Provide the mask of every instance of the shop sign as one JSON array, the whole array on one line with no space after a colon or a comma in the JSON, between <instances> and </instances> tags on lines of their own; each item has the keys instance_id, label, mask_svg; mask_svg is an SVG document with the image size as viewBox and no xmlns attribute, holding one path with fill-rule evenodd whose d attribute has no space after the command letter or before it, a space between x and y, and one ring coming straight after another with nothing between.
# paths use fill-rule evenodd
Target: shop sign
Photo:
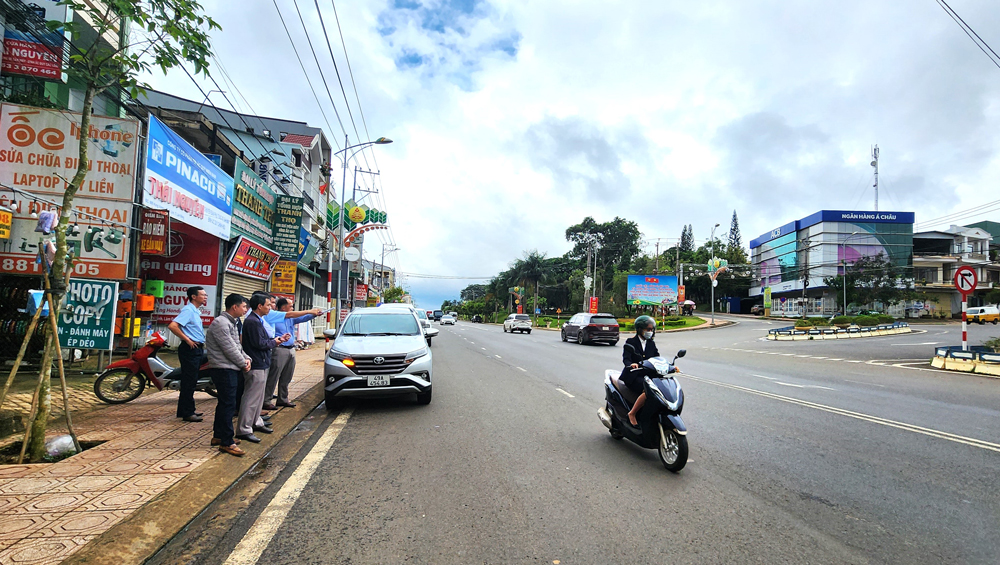
<instances>
[{"instance_id":1,"label":"shop sign","mask_svg":"<svg viewBox=\"0 0 1000 565\"><path fill-rule=\"evenodd\" d=\"M676 304L678 300L678 282L676 276L634 275L628 275L627 282L627 304L635 305L663 306Z\"/></svg>"},{"instance_id":2,"label":"shop sign","mask_svg":"<svg viewBox=\"0 0 1000 565\"><path fill-rule=\"evenodd\" d=\"M763 291L763 306L766 310L772 308L772 294L771 287L765 287Z\"/></svg>"},{"instance_id":3,"label":"shop sign","mask_svg":"<svg viewBox=\"0 0 1000 565\"><path fill-rule=\"evenodd\" d=\"M64 348L108 350L112 349L118 296L118 282L81 279L70 279L64 302L60 309L59 318L58 334L60 345Z\"/></svg>"},{"instance_id":4,"label":"shop sign","mask_svg":"<svg viewBox=\"0 0 1000 565\"><path fill-rule=\"evenodd\" d=\"M51 20L62 22L67 20L67 7L52 0L32 0L29 11L38 16L24 23L24 31L19 30L8 18L8 27L4 30L3 45L3 56L0 70L4 74L27 75L52 80L61 80L64 50L64 37L63 30L51 31L46 28L46 21Z\"/></svg>"},{"instance_id":5,"label":"shop sign","mask_svg":"<svg viewBox=\"0 0 1000 565\"><path fill-rule=\"evenodd\" d=\"M241 235L234 246L226 265L226 272L238 274L259 280L268 281L280 257L273 251Z\"/></svg>"},{"instance_id":6,"label":"shop sign","mask_svg":"<svg viewBox=\"0 0 1000 565\"><path fill-rule=\"evenodd\" d=\"M233 233L244 235L268 247L272 247L274 242L276 196L269 186L247 166L241 160L237 158L235 170L233 208L231 227Z\"/></svg>"},{"instance_id":7,"label":"shop sign","mask_svg":"<svg viewBox=\"0 0 1000 565\"><path fill-rule=\"evenodd\" d=\"M165 256L169 254L170 226L168 212L162 210L142 209L142 230L140 240L140 253L150 255Z\"/></svg>"},{"instance_id":8,"label":"shop sign","mask_svg":"<svg viewBox=\"0 0 1000 565\"><path fill-rule=\"evenodd\" d=\"M590 298L589 307L589 313L595 314L598 313L599 307L599 298L595 296Z\"/></svg>"},{"instance_id":9,"label":"shop sign","mask_svg":"<svg viewBox=\"0 0 1000 565\"><path fill-rule=\"evenodd\" d=\"M273 248L284 259L297 259L300 254L300 234L304 204L304 198L284 195L278 195L276 205L277 214L274 222L273 237Z\"/></svg>"},{"instance_id":10,"label":"shop sign","mask_svg":"<svg viewBox=\"0 0 1000 565\"><path fill-rule=\"evenodd\" d=\"M343 213L344 227L345 231L350 231L359 225L366 224L387 224L387 214L367 206L357 204L353 199L346 202L343 207ZM340 225L341 207L336 203L329 203L327 209L327 226L331 229L337 229Z\"/></svg>"},{"instance_id":11,"label":"shop sign","mask_svg":"<svg viewBox=\"0 0 1000 565\"><path fill-rule=\"evenodd\" d=\"M355 301L366 301L368 294L368 286L365 284L357 284L355 288Z\"/></svg>"},{"instance_id":12,"label":"shop sign","mask_svg":"<svg viewBox=\"0 0 1000 565\"><path fill-rule=\"evenodd\" d=\"M224 240L230 240L234 180L197 150L154 116L150 114L146 163L146 176L144 182L144 203L150 206L168 209L172 218Z\"/></svg>"},{"instance_id":13,"label":"shop sign","mask_svg":"<svg viewBox=\"0 0 1000 565\"><path fill-rule=\"evenodd\" d=\"M272 274L271 281L271 293L288 297L294 297L297 269L296 261L279 260Z\"/></svg>"},{"instance_id":14,"label":"shop sign","mask_svg":"<svg viewBox=\"0 0 1000 565\"><path fill-rule=\"evenodd\" d=\"M0 239L10 239L13 215L10 211L0 210Z\"/></svg>"},{"instance_id":15,"label":"shop sign","mask_svg":"<svg viewBox=\"0 0 1000 565\"><path fill-rule=\"evenodd\" d=\"M90 168L74 200L74 210L88 215L72 215L69 226L77 228L66 238L73 255L73 275L82 277L120 280L126 278L126 265L129 254L129 239L123 232L131 222L139 122L94 115L87 133ZM78 126L81 114L4 103L0 109L0 184L20 189L56 203L61 203L67 183L63 180L75 176L79 160L79 145L82 134ZM0 273L40 274L40 267L35 261L41 234L34 231L38 220L30 216L44 210L60 211L57 205L17 197L15 201L9 242L0 243ZM12 204L10 192L6 192L0 196L0 207Z\"/></svg>"},{"instance_id":16,"label":"shop sign","mask_svg":"<svg viewBox=\"0 0 1000 565\"><path fill-rule=\"evenodd\" d=\"M170 235L169 255L165 257L143 257L140 263L141 277L148 280L164 280L164 298L157 299L151 322L163 324L171 322L187 303L186 290L192 286L203 286L208 296L208 302L199 309L204 324L210 324L216 312L216 302L220 245L219 239L194 228L178 223L173 223Z\"/></svg>"}]
</instances>

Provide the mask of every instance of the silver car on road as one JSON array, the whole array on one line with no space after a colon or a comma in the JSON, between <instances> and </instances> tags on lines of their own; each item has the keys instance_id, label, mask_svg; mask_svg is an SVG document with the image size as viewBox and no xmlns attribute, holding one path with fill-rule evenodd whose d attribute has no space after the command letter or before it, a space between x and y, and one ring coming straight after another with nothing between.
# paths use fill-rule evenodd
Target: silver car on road
<instances>
[{"instance_id":1,"label":"silver car on road","mask_svg":"<svg viewBox=\"0 0 1000 565\"><path fill-rule=\"evenodd\" d=\"M415 393L419 404L430 404L432 394L432 353L425 340L425 334L415 313L402 308L362 308L353 310L343 323L339 331L327 330L324 334L335 338L324 362L325 396L328 408L336 407L345 397L388 397Z\"/></svg>"}]
</instances>

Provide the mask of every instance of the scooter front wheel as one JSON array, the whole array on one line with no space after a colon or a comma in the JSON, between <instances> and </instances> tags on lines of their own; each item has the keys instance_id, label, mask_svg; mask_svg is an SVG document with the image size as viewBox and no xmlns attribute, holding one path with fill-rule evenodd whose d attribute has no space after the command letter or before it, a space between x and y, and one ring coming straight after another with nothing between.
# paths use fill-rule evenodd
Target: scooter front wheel
<instances>
[{"instance_id":1,"label":"scooter front wheel","mask_svg":"<svg viewBox=\"0 0 1000 565\"><path fill-rule=\"evenodd\" d=\"M96 378L94 385L94 392L99 399L110 404L123 404L138 398L146 388L146 380L144 376L132 373L129 369L118 369L103 373Z\"/></svg>"},{"instance_id":2,"label":"scooter front wheel","mask_svg":"<svg viewBox=\"0 0 1000 565\"><path fill-rule=\"evenodd\" d=\"M678 434L673 428L665 429L662 424L658 424L659 428L661 441L659 443L658 452L661 462L667 470L675 473L680 471L686 465L688 458L688 445L686 436Z\"/></svg>"}]
</instances>

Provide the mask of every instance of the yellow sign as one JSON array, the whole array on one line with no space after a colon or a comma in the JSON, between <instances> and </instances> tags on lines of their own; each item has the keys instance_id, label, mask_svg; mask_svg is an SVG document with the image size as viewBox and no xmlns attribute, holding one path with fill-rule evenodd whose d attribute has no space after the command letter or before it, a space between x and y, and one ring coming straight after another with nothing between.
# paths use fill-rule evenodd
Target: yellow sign
<instances>
[{"instance_id":1,"label":"yellow sign","mask_svg":"<svg viewBox=\"0 0 1000 565\"><path fill-rule=\"evenodd\" d=\"M366 215L365 211L360 207L355 207L349 211L348 216L350 220L356 223L364 222Z\"/></svg>"},{"instance_id":2,"label":"yellow sign","mask_svg":"<svg viewBox=\"0 0 1000 565\"><path fill-rule=\"evenodd\" d=\"M13 215L12 212L0 210L0 239L9 239L11 235L11 231Z\"/></svg>"},{"instance_id":3,"label":"yellow sign","mask_svg":"<svg viewBox=\"0 0 1000 565\"><path fill-rule=\"evenodd\" d=\"M272 274L271 283L271 293L282 295L291 296L295 295L296 274L297 270L296 261L284 260L280 260L277 264Z\"/></svg>"}]
</instances>

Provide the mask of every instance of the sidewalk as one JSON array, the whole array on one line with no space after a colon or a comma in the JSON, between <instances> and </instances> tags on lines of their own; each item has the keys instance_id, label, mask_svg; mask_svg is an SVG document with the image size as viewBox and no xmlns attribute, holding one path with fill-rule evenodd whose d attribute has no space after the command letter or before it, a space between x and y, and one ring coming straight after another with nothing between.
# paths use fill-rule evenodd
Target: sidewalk
<instances>
[{"instance_id":1,"label":"sidewalk","mask_svg":"<svg viewBox=\"0 0 1000 565\"><path fill-rule=\"evenodd\" d=\"M204 463L214 458L233 458L210 446L216 400L202 392L195 395L198 410L204 412L204 421L199 423L183 422L175 417L178 392L165 391L144 395L128 404L111 406L74 417L74 426L81 442L104 441L101 445L54 464L14 465L0 466L0 564L17 563L57 564L151 501ZM320 340L309 349L298 352L296 373L290 386L290 398L297 399L322 381L323 344ZM62 435L66 430L54 422L48 436ZM251 455L263 447L244 442L241 446Z\"/></svg>"}]
</instances>

